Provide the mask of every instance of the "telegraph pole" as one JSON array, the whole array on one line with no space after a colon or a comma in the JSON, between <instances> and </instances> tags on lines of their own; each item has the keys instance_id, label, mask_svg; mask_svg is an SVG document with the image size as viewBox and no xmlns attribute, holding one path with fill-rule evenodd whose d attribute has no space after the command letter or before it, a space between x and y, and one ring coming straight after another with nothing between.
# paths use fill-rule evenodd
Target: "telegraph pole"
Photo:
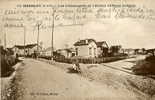
<instances>
[{"instance_id":1,"label":"telegraph pole","mask_svg":"<svg viewBox=\"0 0 155 100\"><path fill-rule=\"evenodd\" d=\"M53 60L53 53L54 49L53 44L53 38L54 30L54 26L55 22L54 24L55 16L55 9L53 7L53 11L52 18L53 16L52 21L52 31L51 44L51 60Z\"/></svg>"},{"instance_id":2,"label":"telegraph pole","mask_svg":"<svg viewBox=\"0 0 155 100\"><path fill-rule=\"evenodd\" d=\"M24 25L24 58L25 56L25 51L26 47L25 49L26 44L25 46L26 42L26 27Z\"/></svg>"},{"instance_id":3,"label":"telegraph pole","mask_svg":"<svg viewBox=\"0 0 155 100\"><path fill-rule=\"evenodd\" d=\"M37 42L37 54L39 51L39 31L41 24L42 23L38 23L37 25L38 29Z\"/></svg>"}]
</instances>

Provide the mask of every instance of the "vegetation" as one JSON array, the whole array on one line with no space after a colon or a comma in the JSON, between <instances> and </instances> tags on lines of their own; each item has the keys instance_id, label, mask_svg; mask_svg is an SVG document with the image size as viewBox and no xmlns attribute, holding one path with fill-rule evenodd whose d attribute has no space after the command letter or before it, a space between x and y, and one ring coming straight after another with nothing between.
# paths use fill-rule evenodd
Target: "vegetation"
<instances>
[{"instance_id":1,"label":"vegetation","mask_svg":"<svg viewBox=\"0 0 155 100\"><path fill-rule=\"evenodd\" d=\"M132 69L135 74L146 75L155 75L155 56L151 55L153 56L149 56L145 58L145 60L138 61L135 66L134 65Z\"/></svg>"},{"instance_id":2,"label":"vegetation","mask_svg":"<svg viewBox=\"0 0 155 100\"><path fill-rule=\"evenodd\" d=\"M110 49L111 52L113 56L116 54L118 54L120 49L121 49L121 45L113 45L115 46L111 46Z\"/></svg>"},{"instance_id":3,"label":"vegetation","mask_svg":"<svg viewBox=\"0 0 155 100\"><path fill-rule=\"evenodd\" d=\"M123 56L111 57L97 58L84 58L80 57L66 58L63 56L58 56L54 58L55 61L60 62L67 63L71 63L75 61L77 59L79 63L89 64L102 63L110 62L119 60L127 58L125 57L127 56ZM47 57L42 57L40 58L48 59L48 60L51 58Z\"/></svg>"},{"instance_id":4,"label":"vegetation","mask_svg":"<svg viewBox=\"0 0 155 100\"><path fill-rule=\"evenodd\" d=\"M19 60L14 57L16 56L13 56L13 52L9 49L4 49L1 45L0 49L1 57L1 77L9 76L14 70L14 68L12 66L16 64L18 61Z\"/></svg>"}]
</instances>

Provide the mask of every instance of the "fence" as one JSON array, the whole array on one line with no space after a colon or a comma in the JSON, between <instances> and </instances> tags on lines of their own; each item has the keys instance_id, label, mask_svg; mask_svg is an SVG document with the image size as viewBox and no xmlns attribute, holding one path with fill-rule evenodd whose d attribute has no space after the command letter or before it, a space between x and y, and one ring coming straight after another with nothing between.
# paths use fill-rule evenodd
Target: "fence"
<instances>
[{"instance_id":1,"label":"fence","mask_svg":"<svg viewBox=\"0 0 155 100\"><path fill-rule=\"evenodd\" d=\"M111 57L97 58L81 58L83 57L79 58L66 58L62 56L60 57L55 57L54 60L58 62L67 63L71 63L75 61L76 60L78 60L79 63L90 64L92 64L99 63L97 64L102 63L112 62L115 61L125 59L127 58L127 56L123 56L117 57L119 56L115 57ZM43 57L42 58L50 60L49 59L48 57Z\"/></svg>"}]
</instances>

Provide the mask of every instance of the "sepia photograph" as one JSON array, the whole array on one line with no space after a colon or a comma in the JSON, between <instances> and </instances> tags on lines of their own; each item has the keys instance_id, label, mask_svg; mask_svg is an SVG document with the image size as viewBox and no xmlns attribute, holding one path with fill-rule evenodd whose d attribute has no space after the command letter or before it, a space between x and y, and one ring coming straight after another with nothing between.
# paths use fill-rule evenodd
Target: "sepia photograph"
<instances>
[{"instance_id":1,"label":"sepia photograph","mask_svg":"<svg viewBox=\"0 0 155 100\"><path fill-rule=\"evenodd\" d=\"M0 78L0 100L155 100L155 0L0 0Z\"/></svg>"}]
</instances>

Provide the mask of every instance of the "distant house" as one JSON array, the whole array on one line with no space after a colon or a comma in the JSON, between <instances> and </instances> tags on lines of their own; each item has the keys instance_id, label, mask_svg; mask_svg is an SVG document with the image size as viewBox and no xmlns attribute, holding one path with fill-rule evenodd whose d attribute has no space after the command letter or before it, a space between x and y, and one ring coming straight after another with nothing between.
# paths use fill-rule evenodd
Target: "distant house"
<instances>
[{"instance_id":1,"label":"distant house","mask_svg":"<svg viewBox=\"0 0 155 100\"><path fill-rule=\"evenodd\" d=\"M15 54L18 54L22 56L24 55L24 48L25 50L25 55L28 56L32 55L34 52L37 52L37 44L29 44L25 46L21 45L16 45L12 48ZM40 52L42 48L41 46L38 46L38 52Z\"/></svg>"},{"instance_id":2,"label":"distant house","mask_svg":"<svg viewBox=\"0 0 155 100\"><path fill-rule=\"evenodd\" d=\"M76 55L75 49L71 48L68 48L64 49L58 49L56 52L60 54L61 55L62 55L67 58L68 58L72 57Z\"/></svg>"},{"instance_id":3,"label":"distant house","mask_svg":"<svg viewBox=\"0 0 155 100\"><path fill-rule=\"evenodd\" d=\"M36 44L29 44L27 45L26 46L26 52L25 50L26 54L27 55L31 55L35 52L37 52L37 48L39 53L42 49L42 48L39 44L39 46Z\"/></svg>"},{"instance_id":4,"label":"distant house","mask_svg":"<svg viewBox=\"0 0 155 100\"><path fill-rule=\"evenodd\" d=\"M134 55L135 53L135 49L129 48L125 49L123 49L123 53L130 55Z\"/></svg>"},{"instance_id":5,"label":"distant house","mask_svg":"<svg viewBox=\"0 0 155 100\"><path fill-rule=\"evenodd\" d=\"M47 57L51 56L51 49L53 48L49 47L41 51L41 55L43 56L47 56ZM54 47L53 52L55 52L56 51Z\"/></svg>"},{"instance_id":6,"label":"distant house","mask_svg":"<svg viewBox=\"0 0 155 100\"><path fill-rule=\"evenodd\" d=\"M22 56L23 54L24 56L24 46L20 45L16 45L12 48L14 52L14 53Z\"/></svg>"},{"instance_id":7,"label":"distant house","mask_svg":"<svg viewBox=\"0 0 155 100\"><path fill-rule=\"evenodd\" d=\"M153 55L154 57L155 55L155 48L146 50L147 52L148 55L149 53Z\"/></svg>"},{"instance_id":8,"label":"distant house","mask_svg":"<svg viewBox=\"0 0 155 100\"><path fill-rule=\"evenodd\" d=\"M101 42L97 42L93 39L83 39L85 40L80 40L78 41L74 44L76 52L76 56L85 57L97 57L103 53L103 49L104 47L107 48L108 46L105 41Z\"/></svg>"},{"instance_id":9,"label":"distant house","mask_svg":"<svg viewBox=\"0 0 155 100\"><path fill-rule=\"evenodd\" d=\"M135 54L146 54L148 52L144 49L146 48L141 48L143 49L133 49L135 50Z\"/></svg>"}]
</instances>

